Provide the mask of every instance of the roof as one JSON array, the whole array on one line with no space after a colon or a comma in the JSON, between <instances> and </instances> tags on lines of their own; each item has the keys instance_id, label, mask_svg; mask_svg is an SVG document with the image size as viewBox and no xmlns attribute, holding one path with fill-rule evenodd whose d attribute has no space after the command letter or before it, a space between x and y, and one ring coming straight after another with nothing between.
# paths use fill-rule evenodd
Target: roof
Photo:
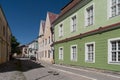
<instances>
[{"instance_id":1,"label":"roof","mask_svg":"<svg viewBox=\"0 0 120 80\"><path fill-rule=\"evenodd\" d=\"M62 16L67 12L77 5L78 3L82 1L83 0L71 0L70 2L61 9L61 13L60 14L57 18L56 20ZM51 22L54 23L56 21Z\"/></svg>"},{"instance_id":2,"label":"roof","mask_svg":"<svg viewBox=\"0 0 120 80\"><path fill-rule=\"evenodd\" d=\"M48 12L49 17L51 25L52 23L53 22L57 19L59 15L57 14L53 14L55 13Z\"/></svg>"},{"instance_id":3,"label":"roof","mask_svg":"<svg viewBox=\"0 0 120 80\"><path fill-rule=\"evenodd\" d=\"M60 16L66 13L67 11L68 13L68 10L72 9L75 5L76 7L76 3L77 4L82 0L73 0L70 2L65 6L61 9L61 11Z\"/></svg>"}]
</instances>

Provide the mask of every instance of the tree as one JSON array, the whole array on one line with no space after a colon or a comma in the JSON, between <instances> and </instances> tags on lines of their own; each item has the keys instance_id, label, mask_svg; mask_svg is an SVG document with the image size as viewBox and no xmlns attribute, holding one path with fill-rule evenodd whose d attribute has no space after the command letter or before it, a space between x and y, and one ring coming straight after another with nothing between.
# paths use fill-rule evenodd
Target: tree
<instances>
[{"instance_id":1,"label":"tree","mask_svg":"<svg viewBox=\"0 0 120 80\"><path fill-rule=\"evenodd\" d=\"M15 37L16 36L12 36L11 39L11 51L12 55L15 53L20 54L21 52L19 48L20 43L19 43Z\"/></svg>"}]
</instances>

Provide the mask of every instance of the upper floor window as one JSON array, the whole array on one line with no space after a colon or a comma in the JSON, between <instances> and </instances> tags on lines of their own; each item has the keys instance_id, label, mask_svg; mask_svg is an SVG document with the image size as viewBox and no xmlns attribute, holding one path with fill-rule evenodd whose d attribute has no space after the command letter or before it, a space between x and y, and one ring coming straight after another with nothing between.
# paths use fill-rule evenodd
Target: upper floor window
<instances>
[{"instance_id":1,"label":"upper floor window","mask_svg":"<svg viewBox=\"0 0 120 80\"><path fill-rule=\"evenodd\" d=\"M47 39L45 39L45 45L47 45Z\"/></svg>"},{"instance_id":2,"label":"upper floor window","mask_svg":"<svg viewBox=\"0 0 120 80\"><path fill-rule=\"evenodd\" d=\"M76 15L75 15L71 17L71 32L75 32L76 30L77 22Z\"/></svg>"},{"instance_id":3,"label":"upper floor window","mask_svg":"<svg viewBox=\"0 0 120 80\"><path fill-rule=\"evenodd\" d=\"M120 0L110 0L110 17L114 17L115 16L120 15Z\"/></svg>"},{"instance_id":4,"label":"upper floor window","mask_svg":"<svg viewBox=\"0 0 120 80\"><path fill-rule=\"evenodd\" d=\"M60 24L59 29L59 37L62 37L63 35L63 24Z\"/></svg>"},{"instance_id":5,"label":"upper floor window","mask_svg":"<svg viewBox=\"0 0 120 80\"><path fill-rule=\"evenodd\" d=\"M86 8L85 15L85 26L88 26L93 25L94 21L94 8L92 4L90 7Z\"/></svg>"},{"instance_id":6,"label":"upper floor window","mask_svg":"<svg viewBox=\"0 0 120 80\"><path fill-rule=\"evenodd\" d=\"M108 57L109 61L107 62L111 63L114 63L119 64L120 62L120 38L116 39L110 39L108 42Z\"/></svg>"}]
</instances>

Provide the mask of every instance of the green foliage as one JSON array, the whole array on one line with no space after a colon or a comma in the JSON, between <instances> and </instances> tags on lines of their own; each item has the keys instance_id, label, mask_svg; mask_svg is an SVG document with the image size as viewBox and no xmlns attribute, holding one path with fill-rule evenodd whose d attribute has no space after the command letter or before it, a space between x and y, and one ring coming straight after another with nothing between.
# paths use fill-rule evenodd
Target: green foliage
<instances>
[{"instance_id":1,"label":"green foliage","mask_svg":"<svg viewBox=\"0 0 120 80\"><path fill-rule=\"evenodd\" d=\"M20 43L19 43L15 37L16 36L12 36L11 39L11 53L14 54L15 53L20 54L21 52L19 48Z\"/></svg>"}]
</instances>

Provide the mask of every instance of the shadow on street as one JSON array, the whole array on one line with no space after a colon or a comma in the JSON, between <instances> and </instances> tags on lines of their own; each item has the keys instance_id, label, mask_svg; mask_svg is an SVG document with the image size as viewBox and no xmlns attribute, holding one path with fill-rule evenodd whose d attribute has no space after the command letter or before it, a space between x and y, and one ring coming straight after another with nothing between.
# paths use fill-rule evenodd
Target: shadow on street
<instances>
[{"instance_id":1,"label":"shadow on street","mask_svg":"<svg viewBox=\"0 0 120 80\"><path fill-rule=\"evenodd\" d=\"M39 63L37 63L33 61L29 60L15 59L13 60L12 60L8 62L1 64L0 65L0 73L8 72L17 71L25 72L30 70L40 68L44 68L44 66Z\"/></svg>"},{"instance_id":2,"label":"shadow on street","mask_svg":"<svg viewBox=\"0 0 120 80\"><path fill-rule=\"evenodd\" d=\"M22 66L21 71L24 72L34 69L40 68L44 68L43 64L42 66L41 63L37 63L33 61L29 60L20 60L21 62L21 68Z\"/></svg>"}]
</instances>

